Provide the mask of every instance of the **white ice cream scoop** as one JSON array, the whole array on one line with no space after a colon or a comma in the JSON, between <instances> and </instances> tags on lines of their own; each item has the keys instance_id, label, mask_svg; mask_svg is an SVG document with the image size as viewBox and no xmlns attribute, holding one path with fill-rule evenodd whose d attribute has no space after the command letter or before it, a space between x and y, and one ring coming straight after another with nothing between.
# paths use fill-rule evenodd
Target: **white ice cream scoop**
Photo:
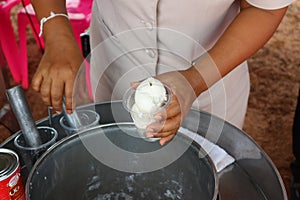
<instances>
[{"instance_id":1,"label":"white ice cream scoop","mask_svg":"<svg viewBox=\"0 0 300 200\"><path fill-rule=\"evenodd\" d=\"M160 81L151 77L143 81L137 88L135 94L135 103L141 113L151 113L155 112L160 109L160 108L167 100L167 95L165 87Z\"/></svg>"},{"instance_id":2,"label":"white ice cream scoop","mask_svg":"<svg viewBox=\"0 0 300 200\"><path fill-rule=\"evenodd\" d=\"M148 141L155 141L161 138L146 138L146 127L151 123L155 122L154 115L159 112L163 111L167 106L170 99L171 91L162 83L158 80L151 77L141 82L139 86L135 89L131 88L126 92L123 98L123 104L125 108L129 111L141 137Z\"/></svg>"}]
</instances>

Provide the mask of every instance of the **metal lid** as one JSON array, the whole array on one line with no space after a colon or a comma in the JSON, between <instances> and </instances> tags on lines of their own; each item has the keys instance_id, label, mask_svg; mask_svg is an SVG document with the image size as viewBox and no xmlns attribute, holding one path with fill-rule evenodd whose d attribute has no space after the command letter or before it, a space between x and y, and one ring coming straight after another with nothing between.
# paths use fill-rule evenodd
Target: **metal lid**
<instances>
[{"instance_id":1,"label":"metal lid","mask_svg":"<svg viewBox=\"0 0 300 200\"><path fill-rule=\"evenodd\" d=\"M19 164L18 162L18 158L17 154L12 151L8 149L0 148L0 181L4 180L12 174L17 168Z\"/></svg>"}]
</instances>

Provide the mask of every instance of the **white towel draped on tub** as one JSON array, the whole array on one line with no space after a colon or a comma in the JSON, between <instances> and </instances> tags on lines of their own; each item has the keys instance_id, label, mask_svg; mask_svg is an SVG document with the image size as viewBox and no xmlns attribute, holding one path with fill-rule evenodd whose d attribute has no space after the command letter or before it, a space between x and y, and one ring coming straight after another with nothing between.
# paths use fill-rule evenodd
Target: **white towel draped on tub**
<instances>
[{"instance_id":1,"label":"white towel draped on tub","mask_svg":"<svg viewBox=\"0 0 300 200\"><path fill-rule=\"evenodd\" d=\"M217 172L219 172L229 165L231 164L236 160L223 149L219 146L209 141L200 135L185 128L181 127L180 126L179 132L189 137L194 139L197 143L201 145L201 146L208 154L216 168Z\"/></svg>"}]
</instances>

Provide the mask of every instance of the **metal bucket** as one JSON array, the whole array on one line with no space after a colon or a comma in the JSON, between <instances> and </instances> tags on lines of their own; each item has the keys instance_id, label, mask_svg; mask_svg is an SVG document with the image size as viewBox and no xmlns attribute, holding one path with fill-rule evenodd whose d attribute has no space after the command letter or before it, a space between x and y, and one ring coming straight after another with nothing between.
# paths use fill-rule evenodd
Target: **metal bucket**
<instances>
[{"instance_id":1,"label":"metal bucket","mask_svg":"<svg viewBox=\"0 0 300 200\"><path fill-rule=\"evenodd\" d=\"M216 171L210 159L201 149L197 143L191 142L183 135L177 133L175 143L168 148L160 146L158 142L148 142L134 135L138 135L136 128L132 123L117 123L107 125L94 127L64 139L47 151L37 162L29 175L26 186L26 193L27 199L37 200L70 199L197 199L208 200L217 199L217 195L218 181ZM152 169L147 167L163 162L168 158L175 160L162 167L156 166ZM171 152L177 151L179 149L184 150L181 155L174 156ZM117 155L121 155L119 159L115 159ZM159 151L158 156L152 156Z\"/></svg>"}]
</instances>

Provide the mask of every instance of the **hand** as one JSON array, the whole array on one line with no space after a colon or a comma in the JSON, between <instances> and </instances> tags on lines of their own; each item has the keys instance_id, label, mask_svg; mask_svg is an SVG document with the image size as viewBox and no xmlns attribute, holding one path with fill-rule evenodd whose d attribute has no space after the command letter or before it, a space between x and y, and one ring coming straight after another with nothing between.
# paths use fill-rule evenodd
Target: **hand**
<instances>
[{"instance_id":1,"label":"hand","mask_svg":"<svg viewBox=\"0 0 300 200\"><path fill-rule=\"evenodd\" d=\"M82 105L90 104L94 102L94 100L91 89L91 85L89 85L90 81L90 80L87 79L87 73L89 73L89 66L90 64L86 59L81 66L77 73L75 82L73 88L74 88L73 97L72 95L73 102L73 106L74 108Z\"/></svg>"},{"instance_id":2,"label":"hand","mask_svg":"<svg viewBox=\"0 0 300 200\"><path fill-rule=\"evenodd\" d=\"M165 73L160 75L154 78L159 80L165 84L170 88L172 92L170 102L165 111L158 113L154 117L158 122L153 123L147 126L146 133L147 137L160 137L160 144L163 145L167 142L173 139L179 128L184 118L188 113L194 101L197 97L192 86L191 85L189 80L191 77L192 72L190 68L189 70L182 71L177 71Z\"/></svg>"},{"instance_id":3,"label":"hand","mask_svg":"<svg viewBox=\"0 0 300 200\"><path fill-rule=\"evenodd\" d=\"M36 72L33 78L32 82L32 86L34 90L41 93L42 99L48 106L52 106L56 111L61 112L62 110L62 98L64 94L66 101L66 106L67 112L72 113L72 97L73 87L77 72L80 66L83 61L83 57L77 43L73 37L58 36L51 42L47 42L45 52L43 56Z\"/></svg>"}]
</instances>

